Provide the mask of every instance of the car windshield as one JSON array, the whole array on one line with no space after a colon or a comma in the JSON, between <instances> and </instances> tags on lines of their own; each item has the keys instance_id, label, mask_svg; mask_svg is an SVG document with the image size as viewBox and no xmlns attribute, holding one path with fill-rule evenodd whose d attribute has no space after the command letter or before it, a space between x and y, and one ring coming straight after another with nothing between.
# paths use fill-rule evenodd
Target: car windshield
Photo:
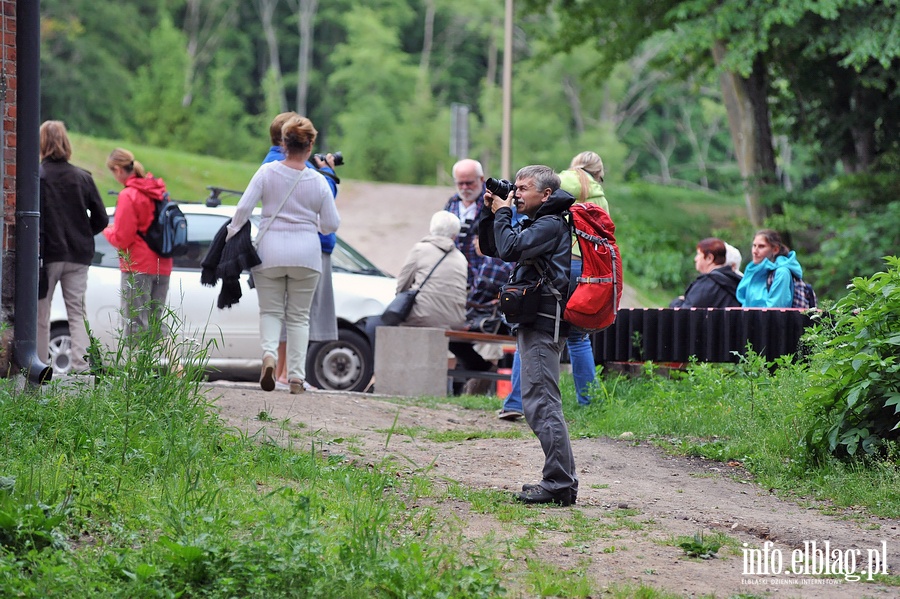
<instances>
[{"instance_id":1,"label":"car windshield","mask_svg":"<svg viewBox=\"0 0 900 599\"><path fill-rule=\"evenodd\" d=\"M202 262L213 239L228 217L220 214L196 213L187 212L186 215L188 222L189 247L186 255L174 258L173 268L177 270L200 270ZM338 237L337 242L332 254L332 271L337 272L375 276L387 276L355 249ZM112 268L119 268L118 253L101 233L95 236L95 249L93 265ZM255 215L250 218L255 229L258 224L259 216Z\"/></svg>"}]
</instances>

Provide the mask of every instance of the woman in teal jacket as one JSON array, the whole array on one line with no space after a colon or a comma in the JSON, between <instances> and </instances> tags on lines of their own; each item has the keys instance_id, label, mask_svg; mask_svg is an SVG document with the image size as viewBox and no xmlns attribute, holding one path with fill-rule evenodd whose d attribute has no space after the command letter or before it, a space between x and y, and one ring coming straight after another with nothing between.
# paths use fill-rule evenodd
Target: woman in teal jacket
<instances>
[{"instance_id":1,"label":"woman in teal jacket","mask_svg":"<svg viewBox=\"0 0 900 599\"><path fill-rule=\"evenodd\" d=\"M796 253L785 246L777 232L770 229L762 229L755 234L752 246L752 263L748 265L736 291L737 298L743 307L780 308L791 308L793 299L793 278L802 279L802 268L796 258Z\"/></svg>"}]
</instances>

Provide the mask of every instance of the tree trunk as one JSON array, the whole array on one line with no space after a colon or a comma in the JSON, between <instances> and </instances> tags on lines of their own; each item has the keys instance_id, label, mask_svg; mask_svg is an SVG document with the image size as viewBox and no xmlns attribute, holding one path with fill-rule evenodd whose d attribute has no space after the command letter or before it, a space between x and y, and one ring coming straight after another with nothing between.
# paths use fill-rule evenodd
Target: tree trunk
<instances>
[{"instance_id":1,"label":"tree trunk","mask_svg":"<svg viewBox=\"0 0 900 599\"><path fill-rule=\"evenodd\" d=\"M423 43L420 61L420 75L424 75L428 73L430 66L430 61L433 45L435 12L436 12L434 0L424 0L425 7L426 11L424 21Z\"/></svg>"},{"instance_id":2,"label":"tree trunk","mask_svg":"<svg viewBox=\"0 0 900 599\"><path fill-rule=\"evenodd\" d=\"M750 77L745 78L736 73L726 72L720 75L723 98L728 116L730 132L744 185L744 194L750 221L756 227L760 227L767 216L767 211L761 200L762 188L775 182L775 159L767 100L767 81L764 62L761 57L756 57ZM726 51L723 42L715 42L713 49L713 56L716 64L721 64Z\"/></svg>"},{"instance_id":3,"label":"tree trunk","mask_svg":"<svg viewBox=\"0 0 900 599\"><path fill-rule=\"evenodd\" d=\"M278 39L277 38L277 29L274 24L273 20L275 11L280 0L256 0L256 6L259 14L267 45L269 56L269 68L271 68L277 83L279 107L281 113L287 111L288 105L283 83L283 76L280 64Z\"/></svg>"},{"instance_id":4,"label":"tree trunk","mask_svg":"<svg viewBox=\"0 0 900 599\"><path fill-rule=\"evenodd\" d=\"M185 108L192 104L195 79L199 73L209 64L217 51L221 40L221 33L229 28L236 13L237 3L224 4L221 0L187 0L185 9L184 30L187 40L187 48L188 62L186 68L182 104Z\"/></svg>"},{"instance_id":5,"label":"tree trunk","mask_svg":"<svg viewBox=\"0 0 900 599\"><path fill-rule=\"evenodd\" d=\"M300 114L305 116L307 111L309 77L311 66L311 57L315 15L317 11L318 0L299 0L296 4L298 15L298 34L300 38L300 44L298 54L298 74L296 111Z\"/></svg>"}]
</instances>

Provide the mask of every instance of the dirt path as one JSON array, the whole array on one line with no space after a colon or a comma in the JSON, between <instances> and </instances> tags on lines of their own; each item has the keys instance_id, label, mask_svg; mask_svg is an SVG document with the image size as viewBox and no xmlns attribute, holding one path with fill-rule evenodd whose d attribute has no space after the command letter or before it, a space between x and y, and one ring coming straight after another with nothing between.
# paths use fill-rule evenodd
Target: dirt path
<instances>
[{"instance_id":1,"label":"dirt path","mask_svg":"<svg viewBox=\"0 0 900 599\"><path fill-rule=\"evenodd\" d=\"M671 457L648 445L625 440L581 439L572 442L580 479L578 503L574 508L533 508L538 516L557 521L572 518L575 512L602 526L603 533L581 538L575 526L540 529L534 550L522 551L522 559L532 556L565 570L584 568L596 587L641 583L687 596L707 594L723 597L737 595L839 598L900 596L900 589L872 583L827 579L801 575L744 575L742 548L720 549L718 559L706 560L687 559L681 549L666 543L677 537L719 531L752 548L761 548L766 540L774 542L769 556L782 555L784 570L790 569L792 550L804 548L804 541L829 542L831 550L848 559L858 549L856 571L867 569L868 550L887 548L888 568L900 559L900 522L846 511L832 516L807 503L782 500L752 482L742 469L704 460ZM252 435L262 429L276 441L306 450L314 439L327 452L344 455L361 463L378 463L385 458L393 458L400 472L419 471L441 486L451 480L475 488L491 488L512 491L538 478L542 462L542 451L526 424L498 421L492 413L445 406L435 409L407 405L401 400L376 395L315 392L293 397L285 391L262 393L254 383L209 383L209 391L227 424ZM519 538L526 531L518 525L502 524L489 515L470 512L465 502L451 500L436 504L448 516L463 519L467 536L478 537L491 532L501 538ZM521 430L521 439L475 439L459 442L436 443L423 438L430 431L504 431ZM524 567L524 560L509 563L512 572ZM259 413L267 413L270 420L260 421Z\"/></svg>"}]
</instances>

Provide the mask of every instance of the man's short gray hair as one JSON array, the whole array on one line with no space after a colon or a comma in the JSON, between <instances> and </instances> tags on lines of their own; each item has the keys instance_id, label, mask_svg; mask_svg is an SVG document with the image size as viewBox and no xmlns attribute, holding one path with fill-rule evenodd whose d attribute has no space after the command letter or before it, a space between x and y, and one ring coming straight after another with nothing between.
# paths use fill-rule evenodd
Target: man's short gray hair
<instances>
[{"instance_id":1,"label":"man's short gray hair","mask_svg":"<svg viewBox=\"0 0 900 599\"><path fill-rule=\"evenodd\" d=\"M516 175L515 179L532 179L536 188L540 192L548 188L553 192L557 191L560 187L561 183L559 177L552 168L542 165L532 165L521 168Z\"/></svg>"},{"instance_id":2,"label":"man's short gray hair","mask_svg":"<svg viewBox=\"0 0 900 599\"><path fill-rule=\"evenodd\" d=\"M433 214L430 224L430 234L436 236L446 237L454 240L459 234L461 227L460 218L446 210L442 210Z\"/></svg>"}]
</instances>

